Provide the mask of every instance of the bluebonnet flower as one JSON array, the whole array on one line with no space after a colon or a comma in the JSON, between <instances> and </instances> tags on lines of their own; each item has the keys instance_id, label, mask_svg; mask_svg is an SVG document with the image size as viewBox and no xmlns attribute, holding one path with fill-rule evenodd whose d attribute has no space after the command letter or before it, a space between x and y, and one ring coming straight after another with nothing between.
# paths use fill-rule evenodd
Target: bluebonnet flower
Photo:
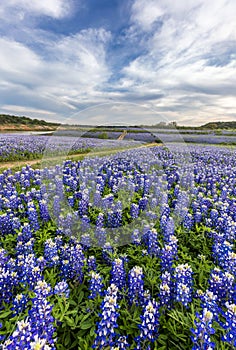
<instances>
[{"instance_id":1,"label":"bluebonnet flower","mask_svg":"<svg viewBox=\"0 0 236 350\"><path fill-rule=\"evenodd\" d=\"M184 306L188 306L188 305L192 300L192 286L193 282L192 273L192 268L187 264L180 264L182 265L178 265L175 269L174 275L175 279L175 287L176 301L177 301L181 302Z\"/></svg>"},{"instance_id":2,"label":"bluebonnet flower","mask_svg":"<svg viewBox=\"0 0 236 350\"><path fill-rule=\"evenodd\" d=\"M93 270L90 275L89 286L90 293L89 298L92 299L96 298L97 295L101 295L103 294L102 290L104 286L104 285L102 282L102 278L99 273L95 273Z\"/></svg>"},{"instance_id":3,"label":"bluebonnet flower","mask_svg":"<svg viewBox=\"0 0 236 350\"><path fill-rule=\"evenodd\" d=\"M160 289L159 293L160 305L163 306L167 307L169 309L171 308L173 300L173 282L171 278L171 274L167 271L166 271L162 273L160 278L161 280Z\"/></svg>"},{"instance_id":4,"label":"bluebonnet flower","mask_svg":"<svg viewBox=\"0 0 236 350\"><path fill-rule=\"evenodd\" d=\"M135 203L131 203L130 210L130 215L132 219L134 219L138 218L139 214L139 206Z\"/></svg>"},{"instance_id":5,"label":"bluebonnet flower","mask_svg":"<svg viewBox=\"0 0 236 350\"><path fill-rule=\"evenodd\" d=\"M114 201L114 196L111 192L110 194L108 194L103 198L102 199L102 208L106 210L108 210L112 205Z\"/></svg>"},{"instance_id":6,"label":"bluebonnet flower","mask_svg":"<svg viewBox=\"0 0 236 350\"><path fill-rule=\"evenodd\" d=\"M229 251L226 258L226 264L227 268L226 266L227 271L233 274L235 274L236 264L236 253L234 252Z\"/></svg>"},{"instance_id":7,"label":"bluebonnet flower","mask_svg":"<svg viewBox=\"0 0 236 350\"><path fill-rule=\"evenodd\" d=\"M31 228L29 223L24 223L22 227L22 231L18 233L17 240L20 241L26 242L30 240L32 237L32 233Z\"/></svg>"},{"instance_id":8,"label":"bluebonnet flower","mask_svg":"<svg viewBox=\"0 0 236 350\"><path fill-rule=\"evenodd\" d=\"M68 298L69 298L70 292L69 286L67 282L65 281L61 281L57 283L54 288L54 294L56 294L63 297Z\"/></svg>"},{"instance_id":9,"label":"bluebonnet flower","mask_svg":"<svg viewBox=\"0 0 236 350\"><path fill-rule=\"evenodd\" d=\"M72 196L68 196L68 202L71 207L73 207L75 203L75 201L74 196L70 195Z\"/></svg>"},{"instance_id":10,"label":"bluebonnet flower","mask_svg":"<svg viewBox=\"0 0 236 350\"><path fill-rule=\"evenodd\" d=\"M225 319L225 323L221 323L222 327L226 330L226 333L222 338L223 341L226 342L232 346L232 348L235 348L236 346L236 304L226 302L226 308L227 308L226 312L223 312L223 316Z\"/></svg>"},{"instance_id":11,"label":"bluebonnet flower","mask_svg":"<svg viewBox=\"0 0 236 350\"><path fill-rule=\"evenodd\" d=\"M82 218L83 215L87 215L88 213L89 201L89 197L86 195L82 195L82 199L80 200L78 208L79 214Z\"/></svg>"},{"instance_id":12,"label":"bluebonnet flower","mask_svg":"<svg viewBox=\"0 0 236 350\"><path fill-rule=\"evenodd\" d=\"M127 341L127 336L120 336L115 343L115 345L110 349L113 350L124 350L130 347L129 346L129 345Z\"/></svg>"},{"instance_id":13,"label":"bluebonnet flower","mask_svg":"<svg viewBox=\"0 0 236 350\"><path fill-rule=\"evenodd\" d=\"M44 337L40 338L37 334L30 343L30 349L35 350L51 350L56 349L55 347L48 344L47 339L43 338Z\"/></svg>"},{"instance_id":14,"label":"bluebonnet flower","mask_svg":"<svg viewBox=\"0 0 236 350\"><path fill-rule=\"evenodd\" d=\"M161 232L164 233L166 229L168 221L169 221L169 217L164 214L162 216L161 214L160 223Z\"/></svg>"},{"instance_id":15,"label":"bluebonnet flower","mask_svg":"<svg viewBox=\"0 0 236 350\"><path fill-rule=\"evenodd\" d=\"M57 243L50 238L46 240L44 244L44 256L45 260L50 267L56 266L59 264L59 260Z\"/></svg>"},{"instance_id":16,"label":"bluebonnet flower","mask_svg":"<svg viewBox=\"0 0 236 350\"><path fill-rule=\"evenodd\" d=\"M185 228L189 230L193 227L194 223L194 220L192 214L188 213L184 218L184 222L183 223Z\"/></svg>"},{"instance_id":17,"label":"bluebonnet flower","mask_svg":"<svg viewBox=\"0 0 236 350\"><path fill-rule=\"evenodd\" d=\"M21 321L17 321L17 325L16 329L9 338L2 345L2 349L5 350L20 350L29 348L30 340L32 337L32 330L31 325L27 317L26 319Z\"/></svg>"},{"instance_id":18,"label":"bluebonnet flower","mask_svg":"<svg viewBox=\"0 0 236 350\"><path fill-rule=\"evenodd\" d=\"M6 212L0 215L0 231L2 234L3 235L11 233L14 234L14 228L12 226L12 221L11 214L10 212Z\"/></svg>"},{"instance_id":19,"label":"bluebonnet flower","mask_svg":"<svg viewBox=\"0 0 236 350\"><path fill-rule=\"evenodd\" d=\"M12 228L15 234L16 232L17 234L18 230L20 230L21 224L19 217L16 217L16 216L12 218Z\"/></svg>"},{"instance_id":20,"label":"bluebonnet flower","mask_svg":"<svg viewBox=\"0 0 236 350\"><path fill-rule=\"evenodd\" d=\"M234 265L232 257L234 256L233 249L233 244L227 241L222 239L224 234L220 235L219 234L214 236L214 243L212 248L213 252L213 256L215 261L220 267L229 271L230 273L234 267ZM236 256L235 254L235 258L236 260Z\"/></svg>"},{"instance_id":21,"label":"bluebonnet flower","mask_svg":"<svg viewBox=\"0 0 236 350\"><path fill-rule=\"evenodd\" d=\"M35 240L36 239L32 238L26 242L22 241L18 241L17 245L16 246L16 255L22 255L33 254L34 252L33 245Z\"/></svg>"},{"instance_id":22,"label":"bluebonnet flower","mask_svg":"<svg viewBox=\"0 0 236 350\"><path fill-rule=\"evenodd\" d=\"M90 226L90 220L88 216L87 215L83 215L81 219L81 227L80 227L83 233L84 232L85 232L89 230Z\"/></svg>"},{"instance_id":23,"label":"bluebonnet flower","mask_svg":"<svg viewBox=\"0 0 236 350\"><path fill-rule=\"evenodd\" d=\"M37 349L48 349L55 350L55 339L53 338L55 330L53 325L54 319L51 314L52 307L46 298L51 292L51 288L46 282L41 280L37 284L35 288L35 296L32 300L32 306L28 313L28 317L24 320L17 322L17 328L9 338L5 341L3 345L3 349L8 350ZM45 347L38 347L42 345Z\"/></svg>"},{"instance_id":24,"label":"bluebonnet flower","mask_svg":"<svg viewBox=\"0 0 236 350\"><path fill-rule=\"evenodd\" d=\"M107 347L112 347L115 343L115 339L117 335L114 329L118 327L117 323L117 319L119 315L118 310L117 298L118 288L113 284L108 288L103 302L101 306L102 313L99 315L101 319L98 323L96 331L95 330L96 336L92 348L97 349L103 349Z\"/></svg>"},{"instance_id":25,"label":"bluebonnet flower","mask_svg":"<svg viewBox=\"0 0 236 350\"><path fill-rule=\"evenodd\" d=\"M178 258L177 254L178 252L178 240L176 236L174 235L170 235L167 240L167 242L172 248L172 250L173 258L177 260Z\"/></svg>"},{"instance_id":26,"label":"bluebonnet flower","mask_svg":"<svg viewBox=\"0 0 236 350\"><path fill-rule=\"evenodd\" d=\"M54 198L53 203L53 215L57 218L59 217L61 209L61 205L60 198L57 194Z\"/></svg>"},{"instance_id":27,"label":"bluebonnet flower","mask_svg":"<svg viewBox=\"0 0 236 350\"><path fill-rule=\"evenodd\" d=\"M147 197L142 197L144 198L140 198L138 205L139 205L139 210L145 210L147 206L148 202L148 201Z\"/></svg>"},{"instance_id":28,"label":"bluebonnet flower","mask_svg":"<svg viewBox=\"0 0 236 350\"><path fill-rule=\"evenodd\" d=\"M166 222L165 220L165 225L163 226L164 234L164 240L167 241L168 241L168 238L172 235L174 235L175 228L175 224L173 218L171 217L170 216Z\"/></svg>"},{"instance_id":29,"label":"bluebonnet flower","mask_svg":"<svg viewBox=\"0 0 236 350\"><path fill-rule=\"evenodd\" d=\"M29 315L30 321L32 325L33 330L33 334L46 339L48 343L52 346L54 345L55 339L53 339L53 334L54 336L55 329L53 325L54 319L51 314L52 310L52 305L45 299L51 292L50 288L42 280L36 287L35 291L36 297L32 299L32 307L29 311Z\"/></svg>"},{"instance_id":30,"label":"bluebonnet flower","mask_svg":"<svg viewBox=\"0 0 236 350\"><path fill-rule=\"evenodd\" d=\"M42 274L37 262L36 258L34 254L29 254L27 255L20 255L18 256L16 262L17 260L16 267L17 265L18 275L19 281L24 285L28 284L31 290L34 286L36 282L40 279L41 279Z\"/></svg>"},{"instance_id":31,"label":"bluebonnet flower","mask_svg":"<svg viewBox=\"0 0 236 350\"><path fill-rule=\"evenodd\" d=\"M151 295L149 290L147 289L148 290L144 290L143 297L143 301L142 306L144 306L148 304L148 303L151 299Z\"/></svg>"},{"instance_id":32,"label":"bluebonnet flower","mask_svg":"<svg viewBox=\"0 0 236 350\"><path fill-rule=\"evenodd\" d=\"M25 311L28 301L29 300L27 296L21 293L16 295L12 303L13 305L11 309L14 313L13 316L18 315L23 312Z\"/></svg>"},{"instance_id":33,"label":"bluebonnet flower","mask_svg":"<svg viewBox=\"0 0 236 350\"><path fill-rule=\"evenodd\" d=\"M106 245L107 236L107 232L105 228L103 228L97 227L95 230L95 234L96 242L99 247L104 247L105 243Z\"/></svg>"},{"instance_id":34,"label":"bluebonnet flower","mask_svg":"<svg viewBox=\"0 0 236 350\"><path fill-rule=\"evenodd\" d=\"M54 240L57 245L57 248L60 249L63 245L63 240L62 233L58 228L56 232L57 236L55 236Z\"/></svg>"},{"instance_id":35,"label":"bluebonnet flower","mask_svg":"<svg viewBox=\"0 0 236 350\"><path fill-rule=\"evenodd\" d=\"M104 225L104 215L103 213L99 213L96 220L96 227L102 228Z\"/></svg>"},{"instance_id":36,"label":"bluebonnet flower","mask_svg":"<svg viewBox=\"0 0 236 350\"><path fill-rule=\"evenodd\" d=\"M43 271L46 265L47 265L46 261L43 256L41 256L37 258L36 261L36 265L39 267L40 271Z\"/></svg>"},{"instance_id":37,"label":"bluebonnet flower","mask_svg":"<svg viewBox=\"0 0 236 350\"><path fill-rule=\"evenodd\" d=\"M200 210L196 210L196 212L194 214L194 219L195 223L201 223L202 219L202 214Z\"/></svg>"},{"instance_id":38,"label":"bluebonnet flower","mask_svg":"<svg viewBox=\"0 0 236 350\"><path fill-rule=\"evenodd\" d=\"M156 197L152 197L150 201L150 207L153 211L154 210L157 208L158 204L158 199Z\"/></svg>"},{"instance_id":39,"label":"bluebonnet flower","mask_svg":"<svg viewBox=\"0 0 236 350\"><path fill-rule=\"evenodd\" d=\"M33 202L29 202L28 205L27 214L28 212L28 217L30 224L30 225L34 231L35 231L39 230L40 226L38 220L38 216L35 206Z\"/></svg>"},{"instance_id":40,"label":"bluebonnet flower","mask_svg":"<svg viewBox=\"0 0 236 350\"><path fill-rule=\"evenodd\" d=\"M213 320L215 320L218 322L220 311L220 309L218 305L218 297L212 292L207 289L205 292L205 294L203 291L199 290L197 291L196 296L200 298L201 302L201 306L203 309L205 308L211 311L213 315Z\"/></svg>"},{"instance_id":41,"label":"bluebonnet flower","mask_svg":"<svg viewBox=\"0 0 236 350\"><path fill-rule=\"evenodd\" d=\"M162 248L160 253L161 259L161 270L162 272L167 271L171 272L173 269L173 264L175 256L175 247L174 249L173 245L167 244L165 244L163 248Z\"/></svg>"},{"instance_id":42,"label":"bluebonnet flower","mask_svg":"<svg viewBox=\"0 0 236 350\"><path fill-rule=\"evenodd\" d=\"M89 256L87 259L88 272L95 271L96 271L97 268L96 259L94 256Z\"/></svg>"},{"instance_id":43,"label":"bluebonnet flower","mask_svg":"<svg viewBox=\"0 0 236 350\"><path fill-rule=\"evenodd\" d=\"M210 350L215 348L215 344L211 340L211 335L215 333L215 331L212 325L213 318L213 314L209 309L205 308L204 307L202 314L196 313L196 317L200 320L199 321L195 320L194 323L196 328L192 328L191 331L194 335L190 337L194 345L191 350Z\"/></svg>"},{"instance_id":44,"label":"bluebonnet flower","mask_svg":"<svg viewBox=\"0 0 236 350\"><path fill-rule=\"evenodd\" d=\"M39 200L39 207L41 219L46 222L47 222L51 219L50 218L47 202L45 199L41 199L43 200Z\"/></svg>"},{"instance_id":45,"label":"bluebonnet flower","mask_svg":"<svg viewBox=\"0 0 236 350\"><path fill-rule=\"evenodd\" d=\"M17 273L17 270L15 261L8 256L6 251L2 248L0 248L0 308L3 301L8 304L10 302L15 289L19 282L19 277Z\"/></svg>"},{"instance_id":46,"label":"bluebonnet flower","mask_svg":"<svg viewBox=\"0 0 236 350\"><path fill-rule=\"evenodd\" d=\"M217 210L213 208L214 209L211 209L210 213L210 217L214 225L216 225L216 224L219 214Z\"/></svg>"},{"instance_id":47,"label":"bluebonnet flower","mask_svg":"<svg viewBox=\"0 0 236 350\"><path fill-rule=\"evenodd\" d=\"M143 279L144 277L142 268L138 266L134 266L130 271L128 275L128 294L129 302L130 304L135 303L136 303L136 305L142 304L144 299L144 281Z\"/></svg>"},{"instance_id":48,"label":"bluebonnet flower","mask_svg":"<svg viewBox=\"0 0 236 350\"><path fill-rule=\"evenodd\" d=\"M102 202L102 195L101 197L102 190L101 192L99 188L99 190L97 189L94 194L94 206L99 207Z\"/></svg>"},{"instance_id":49,"label":"bluebonnet flower","mask_svg":"<svg viewBox=\"0 0 236 350\"><path fill-rule=\"evenodd\" d=\"M132 238L132 243L136 245L140 245L141 243L141 234L139 230L137 229L135 229L132 233L131 240Z\"/></svg>"},{"instance_id":50,"label":"bluebonnet flower","mask_svg":"<svg viewBox=\"0 0 236 350\"><path fill-rule=\"evenodd\" d=\"M111 279L111 284L115 284L118 288L120 291L124 288L126 287L126 273L124 265L124 260L122 259L117 258L112 262Z\"/></svg>"},{"instance_id":51,"label":"bluebonnet flower","mask_svg":"<svg viewBox=\"0 0 236 350\"><path fill-rule=\"evenodd\" d=\"M61 248L60 257L60 275L61 275L63 279L71 279L75 281L82 282L83 278L83 268L85 260L85 256L84 255L83 250L80 244L75 244L75 246L66 244Z\"/></svg>"},{"instance_id":52,"label":"bluebonnet flower","mask_svg":"<svg viewBox=\"0 0 236 350\"><path fill-rule=\"evenodd\" d=\"M84 249L86 249L90 247L91 245L91 239L90 234L86 233L82 235L81 236L80 242Z\"/></svg>"},{"instance_id":53,"label":"bluebonnet flower","mask_svg":"<svg viewBox=\"0 0 236 350\"><path fill-rule=\"evenodd\" d=\"M217 296L219 300L225 296L225 284L223 278L223 273L220 269L215 267L212 271L211 270L209 281L208 279L209 287L209 291L210 291L215 295Z\"/></svg>"},{"instance_id":54,"label":"bluebonnet flower","mask_svg":"<svg viewBox=\"0 0 236 350\"><path fill-rule=\"evenodd\" d=\"M109 210L107 214L107 225L109 228L113 228L120 227L122 223L122 212L121 210L117 210L115 213L113 210Z\"/></svg>"},{"instance_id":55,"label":"bluebonnet flower","mask_svg":"<svg viewBox=\"0 0 236 350\"><path fill-rule=\"evenodd\" d=\"M168 218L169 218L170 212L170 208L167 202L168 200L167 194L165 193L164 193L162 198L161 209L161 216Z\"/></svg>"},{"instance_id":56,"label":"bluebonnet flower","mask_svg":"<svg viewBox=\"0 0 236 350\"><path fill-rule=\"evenodd\" d=\"M142 322L139 326L140 330L140 334L136 339L137 345L136 349L139 350L143 350L143 346L148 342L154 343L153 342L158 339L159 318L159 306L155 300L153 299L154 300L150 300L144 308L143 313L141 316L141 320Z\"/></svg>"},{"instance_id":57,"label":"bluebonnet flower","mask_svg":"<svg viewBox=\"0 0 236 350\"><path fill-rule=\"evenodd\" d=\"M112 261L112 257L111 259L114 250L113 249L113 248L110 242L106 242L103 247L102 252L102 256L105 262L109 265L110 265Z\"/></svg>"},{"instance_id":58,"label":"bluebonnet flower","mask_svg":"<svg viewBox=\"0 0 236 350\"><path fill-rule=\"evenodd\" d=\"M158 238L157 231L154 229L147 231L147 248L148 254L152 256L156 256L156 258L159 254L159 251L160 249L158 245Z\"/></svg>"}]
</instances>

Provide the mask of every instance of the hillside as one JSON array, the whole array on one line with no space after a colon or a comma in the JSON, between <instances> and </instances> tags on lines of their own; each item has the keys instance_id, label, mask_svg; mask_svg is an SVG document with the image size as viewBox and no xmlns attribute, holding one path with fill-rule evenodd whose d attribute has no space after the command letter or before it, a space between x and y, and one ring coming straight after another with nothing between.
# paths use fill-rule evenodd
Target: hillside
<instances>
[{"instance_id":1,"label":"hillside","mask_svg":"<svg viewBox=\"0 0 236 350\"><path fill-rule=\"evenodd\" d=\"M61 125L61 129L75 129L83 127L87 128L91 128L93 126L77 125L71 125L48 122L43 120L28 118L30 117L0 114L0 132L15 131L52 131L57 129ZM224 129L236 129L236 121L226 122L210 122L200 126L201 127L192 127L190 128L194 130L205 129L211 130ZM168 124L164 123L160 123L152 126L148 125L144 126L150 128L171 129L175 128L180 130L188 129L191 127L183 126L178 126L176 122L172 122ZM106 129L105 131L115 130L120 128L121 132L127 127L125 126L96 126L96 129ZM141 126L130 126L133 132L141 132ZM135 130L137 127L137 131Z\"/></svg>"},{"instance_id":2,"label":"hillside","mask_svg":"<svg viewBox=\"0 0 236 350\"><path fill-rule=\"evenodd\" d=\"M51 131L56 129L60 124L48 122L44 121L45 120L32 119L28 117L22 116L16 116L12 115L0 114L0 131L42 131L40 130L47 131Z\"/></svg>"},{"instance_id":3,"label":"hillside","mask_svg":"<svg viewBox=\"0 0 236 350\"><path fill-rule=\"evenodd\" d=\"M236 121L232 121L230 122L210 122L201 126L200 128L203 129L236 129Z\"/></svg>"}]
</instances>

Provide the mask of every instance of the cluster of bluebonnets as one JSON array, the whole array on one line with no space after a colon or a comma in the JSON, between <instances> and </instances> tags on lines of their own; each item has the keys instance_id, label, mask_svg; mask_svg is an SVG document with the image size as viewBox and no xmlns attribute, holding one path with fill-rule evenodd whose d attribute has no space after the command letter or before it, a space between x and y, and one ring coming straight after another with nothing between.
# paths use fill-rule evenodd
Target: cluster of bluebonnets
<instances>
[{"instance_id":1,"label":"cluster of bluebonnets","mask_svg":"<svg viewBox=\"0 0 236 350\"><path fill-rule=\"evenodd\" d=\"M153 130L152 132L155 137L160 139L163 142L182 142L191 143L204 144L231 145L236 145L236 135L234 134L226 135L228 134L220 135L209 133L189 133L173 132L172 133L168 132L164 133L163 131L159 130Z\"/></svg>"},{"instance_id":2,"label":"cluster of bluebonnets","mask_svg":"<svg viewBox=\"0 0 236 350\"><path fill-rule=\"evenodd\" d=\"M29 165L14 173L5 170L0 176L0 333L1 348L9 350L18 349L163 349L234 349L236 345L236 260L235 242L236 222L236 152L230 148L199 147L183 148L176 146L170 150L166 147L157 147L124 151L111 156L99 157L88 157L78 162L67 160L55 167L34 170Z\"/></svg>"},{"instance_id":3,"label":"cluster of bluebonnets","mask_svg":"<svg viewBox=\"0 0 236 350\"><path fill-rule=\"evenodd\" d=\"M2 134L0 137L0 161L22 160L40 158L43 156L55 155L69 153L82 153L97 149L107 149L123 147L129 147L135 145L128 142L123 141L122 144L117 140L103 140L91 138L81 137L80 136L84 134L80 131L79 136L70 137L70 136L63 137L58 135L60 134L60 130L55 132L52 136L47 136L11 134Z\"/></svg>"}]
</instances>

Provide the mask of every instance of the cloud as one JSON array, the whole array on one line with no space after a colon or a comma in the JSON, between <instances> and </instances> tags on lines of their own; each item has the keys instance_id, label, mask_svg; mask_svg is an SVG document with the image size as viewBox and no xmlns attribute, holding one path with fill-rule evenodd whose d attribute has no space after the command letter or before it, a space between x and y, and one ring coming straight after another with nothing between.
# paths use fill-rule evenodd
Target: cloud
<instances>
[{"instance_id":1,"label":"cloud","mask_svg":"<svg viewBox=\"0 0 236 350\"><path fill-rule=\"evenodd\" d=\"M32 16L43 16L41 15L47 16L58 19L68 15L70 13L71 5L71 1L57 0L42 0L38 1L24 0L10 0L1 3L0 8L0 13L7 15L7 14L13 10L14 14L18 13L18 19L24 19L25 14L29 14Z\"/></svg>"},{"instance_id":2,"label":"cloud","mask_svg":"<svg viewBox=\"0 0 236 350\"><path fill-rule=\"evenodd\" d=\"M232 0L217 0L212 3L201 1L187 1L175 2L168 0L153 1L149 0L135 0L131 9L132 32L129 36L141 38L145 36L146 40L143 44L143 53L124 66L122 71L123 75L119 82L121 87L129 85L129 90L136 94L140 88L144 96L150 92L162 95L162 97L149 103L160 110L164 109L166 115L170 114L178 120L183 119L183 114L195 114L201 118L220 118L224 110L224 117L229 112L229 118L232 119L232 111L236 114L235 105L232 98L229 98L227 104L222 96L236 96L236 28L234 19L236 11L236 3ZM185 102L189 99L196 103L189 105ZM159 22L158 26L154 25Z\"/></svg>"},{"instance_id":3,"label":"cloud","mask_svg":"<svg viewBox=\"0 0 236 350\"><path fill-rule=\"evenodd\" d=\"M49 0L34 1L24 0L10 0L0 4L0 14L3 19L0 23L0 101L3 112L12 105L12 113L34 114L47 112L55 119L62 120L67 118L76 111L109 101L113 103L120 102L133 103L137 106L133 110L135 117L130 116L130 121L139 118L143 124L142 116L137 110L143 106L155 110L155 114L144 113L145 122L155 123L157 117L161 120L167 119L196 124L211 120L225 118L229 120L236 117L235 99L236 95L236 29L235 22L236 4L234 0L216 0L212 3L202 0L184 0L180 1L164 0L133 0L120 7L126 11L123 17L128 19L126 24L116 25L117 31L108 26L109 21L102 17L93 19L102 26L93 25L91 18L87 18L82 29L78 19L73 12L75 1ZM91 15L92 9L88 3L83 15ZM111 111L107 111L104 120L109 120ZM82 6L82 1L77 1L76 6ZM100 12L95 11L97 17ZM102 117L102 112L97 116Z\"/></svg>"},{"instance_id":4,"label":"cloud","mask_svg":"<svg viewBox=\"0 0 236 350\"><path fill-rule=\"evenodd\" d=\"M162 16L164 12L162 8L158 5L157 1L153 0L146 1L144 0L138 0L133 3L132 10L131 21L139 25L142 29L147 30L151 29L152 26L155 21Z\"/></svg>"},{"instance_id":5,"label":"cloud","mask_svg":"<svg viewBox=\"0 0 236 350\"><path fill-rule=\"evenodd\" d=\"M99 92L99 86L108 79L110 73L106 63L106 46L110 39L110 33L101 28L99 29L93 29L83 30L75 35L58 37L57 40L51 40L45 39L45 44L43 56L23 44L7 38L0 38L0 49L2 53L0 57L0 69L1 81L0 88L2 105L11 103L17 105L11 100L18 100L27 106L25 112L27 113L28 107L33 108L37 103L37 109L43 109L40 107L44 106L48 108L50 112L59 112L59 118L66 110L68 114L76 108L75 104L84 100L89 101L93 100Z\"/></svg>"},{"instance_id":6,"label":"cloud","mask_svg":"<svg viewBox=\"0 0 236 350\"><path fill-rule=\"evenodd\" d=\"M47 110L37 109L33 108L29 108L15 105L3 105L2 108L5 112L6 111L10 112L14 110L15 112L20 113L29 113L33 114L42 115L42 114L48 116L56 114Z\"/></svg>"}]
</instances>

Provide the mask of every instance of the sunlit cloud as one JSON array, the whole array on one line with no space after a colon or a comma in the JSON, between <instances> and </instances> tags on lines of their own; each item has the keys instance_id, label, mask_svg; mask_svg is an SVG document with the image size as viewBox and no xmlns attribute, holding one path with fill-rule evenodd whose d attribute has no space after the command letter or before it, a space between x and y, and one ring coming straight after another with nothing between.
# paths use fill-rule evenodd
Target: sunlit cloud
<instances>
[{"instance_id":1,"label":"sunlit cloud","mask_svg":"<svg viewBox=\"0 0 236 350\"><path fill-rule=\"evenodd\" d=\"M0 14L3 19L0 24L0 96L1 112L8 110L14 114L26 113L33 116L42 114L46 119L63 121L78 112L100 104L122 102L135 104L137 110L144 106L155 110L159 118L175 120L180 124L199 125L211 120L233 120L236 116L236 29L235 22L236 4L234 0L217 0L212 3L201 0L174 2L170 0L136 0L128 2L121 1L119 5L111 4L108 18L102 17L102 12L93 2L52 0L36 2L25 0L11 0L0 5ZM156 115L135 113L136 123L155 123ZM103 118L106 123L113 118L110 112ZM94 116L90 116L94 122Z\"/></svg>"}]
</instances>

